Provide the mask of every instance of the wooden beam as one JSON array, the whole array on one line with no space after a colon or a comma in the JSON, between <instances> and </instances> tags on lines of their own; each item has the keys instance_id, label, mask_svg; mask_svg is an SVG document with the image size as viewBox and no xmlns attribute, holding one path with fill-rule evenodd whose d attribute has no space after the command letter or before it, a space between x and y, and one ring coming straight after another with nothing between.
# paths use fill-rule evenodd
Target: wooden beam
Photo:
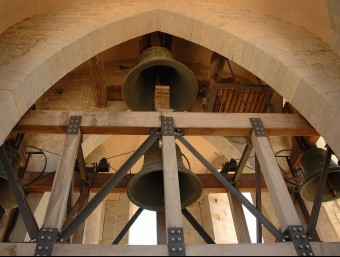
<instances>
[{"instance_id":1,"label":"wooden beam","mask_svg":"<svg viewBox=\"0 0 340 257\"><path fill-rule=\"evenodd\" d=\"M159 128L161 125L161 112L108 112L100 111L78 112L56 111L28 111L14 128L12 132L21 133L57 133L61 134L65 133L71 115L78 115L82 116L81 130L83 134L107 134L111 135L115 134L128 135L150 135L150 129ZM180 112L173 112L166 115L174 118L174 124L175 128L182 129L186 135L237 136L250 136L252 128L250 123L249 118L261 118L268 136L285 136L308 135L319 135L316 131L301 115L297 114L245 113L202 113Z\"/></svg>"},{"instance_id":2,"label":"wooden beam","mask_svg":"<svg viewBox=\"0 0 340 257\"><path fill-rule=\"evenodd\" d=\"M282 232L286 229L288 225L301 225L299 218L284 180L282 174L275 157L273 152L268 137L257 137L252 131L251 138L256 154L258 158L262 173L266 182L279 222Z\"/></svg>"},{"instance_id":3,"label":"wooden beam","mask_svg":"<svg viewBox=\"0 0 340 257\"><path fill-rule=\"evenodd\" d=\"M228 192L228 198L234 223L234 225L238 241L238 243L243 243L241 244L247 243L251 243L249 232L246 221L245 215L243 210L242 205L233 195Z\"/></svg>"},{"instance_id":4,"label":"wooden beam","mask_svg":"<svg viewBox=\"0 0 340 257\"><path fill-rule=\"evenodd\" d=\"M281 242L283 243L261 244L223 244L211 245L207 244L203 245L186 245L186 256L224 256L228 255L233 256L297 256L293 242ZM53 252L53 256L168 256L168 247L164 245L149 246L137 245L95 245L55 244ZM0 252L5 256L33 256L36 248L36 243L0 243ZM315 242L311 242L311 247L316 256L338 256L340 251L340 243Z\"/></svg>"},{"instance_id":5,"label":"wooden beam","mask_svg":"<svg viewBox=\"0 0 340 257\"><path fill-rule=\"evenodd\" d=\"M161 110L165 109L169 110L170 108L170 86L163 85L159 85L157 84L155 88L155 110Z\"/></svg>"},{"instance_id":6,"label":"wooden beam","mask_svg":"<svg viewBox=\"0 0 340 257\"><path fill-rule=\"evenodd\" d=\"M164 192L165 211L166 225L167 228L182 228L183 226L181 208L181 204L179 184L178 173L177 156L176 151L175 136L164 136L163 134L162 139L163 163L163 170ZM169 235L166 236L169 237Z\"/></svg>"},{"instance_id":7,"label":"wooden beam","mask_svg":"<svg viewBox=\"0 0 340 257\"><path fill-rule=\"evenodd\" d=\"M38 180L34 182L25 188L26 191L32 193L40 193L52 191L51 190L55 174L56 173L48 173ZM255 174L249 174L245 173L240 177L238 189L243 192L255 192L256 183L255 182ZM91 181L91 192L97 192L108 180L112 178L113 174L111 173L98 173L94 174L90 177ZM212 174L196 174L201 181L204 188L211 189L224 189L223 185L218 181L215 178ZM130 180L134 175L128 174L123 178L113 190L112 193L124 193ZM24 178L20 183L23 184L27 184L27 181L32 181L38 177L39 173L35 172L26 172ZM74 191L79 192L81 188L81 178L79 173L74 173ZM261 187L262 191L268 191L266 186L263 177ZM233 174L227 174L229 175L224 175L227 180L231 181ZM291 184L287 183L288 188L294 186Z\"/></svg>"},{"instance_id":8,"label":"wooden beam","mask_svg":"<svg viewBox=\"0 0 340 257\"><path fill-rule=\"evenodd\" d=\"M56 173L51 192L43 225L43 227L48 228L58 228L61 232L62 227L65 217L67 205L67 201L69 194L74 172L74 167L77 154L80 143L81 137L80 130L77 135L67 135L65 141L64 146L64 150L59 162Z\"/></svg>"},{"instance_id":9,"label":"wooden beam","mask_svg":"<svg viewBox=\"0 0 340 257\"><path fill-rule=\"evenodd\" d=\"M90 59L91 61L91 65L92 75L95 87L96 95L96 106L100 108L103 108L107 106L107 98L106 85L105 72L102 54L98 54Z\"/></svg>"}]
</instances>

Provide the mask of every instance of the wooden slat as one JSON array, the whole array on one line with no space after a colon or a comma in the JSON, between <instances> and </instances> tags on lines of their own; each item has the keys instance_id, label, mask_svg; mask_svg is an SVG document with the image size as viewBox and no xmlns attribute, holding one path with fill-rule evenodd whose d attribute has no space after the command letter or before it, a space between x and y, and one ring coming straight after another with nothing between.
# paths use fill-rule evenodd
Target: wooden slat
<instances>
[{"instance_id":1,"label":"wooden slat","mask_svg":"<svg viewBox=\"0 0 340 257\"><path fill-rule=\"evenodd\" d=\"M241 101L240 107L238 112L242 113L245 112L247 111L245 111L246 107L246 104L248 100L248 97L250 93L248 89L247 89L243 91L245 92L244 93L242 98Z\"/></svg>"},{"instance_id":2,"label":"wooden slat","mask_svg":"<svg viewBox=\"0 0 340 257\"><path fill-rule=\"evenodd\" d=\"M283 242L285 243L259 244L225 244L211 245L207 244L203 245L186 245L186 256L250 256L297 256L293 242ZM151 246L123 245L95 245L55 244L53 254L55 256L168 256L168 249L166 245ZM36 243L0 243L0 251L3 256L33 256L36 247ZM311 246L315 255L318 256L338 256L340 251L340 243L316 242L310 242Z\"/></svg>"},{"instance_id":3,"label":"wooden slat","mask_svg":"<svg viewBox=\"0 0 340 257\"><path fill-rule=\"evenodd\" d=\"M51 193L48 204L43 227L50 228L57 228L61 231L65 216L66 212L67 204L67 200L69 195L70 187L72 181L75 162L78 150L80 143L81 135L79 130L77 135L67 135L65 141L63 154L60 158L52 188Z\"/></svg>"},{"instance_id":4,"label":"wooden slat","mask_svg":"<svg viewBox=\"0 0 340 257\"><path fill-rule=\"evenodd\" d=\"M265 92L262 91L260 94L259 99L258 97L258 101L255 108L254 112L256 113L260 113L260 110L263 103L263 99L265 98Z\"/></svg>"},{"instance_id":5,"label":"wooden slat","mask_svg":"<svg viewBox=\"0 0 340 257\"><path fill-rule=\"evenodd\" d=\"M104 65L103 61L102 54L99 54L91 58L91 66L92 74L95 86L96 94L96 106L100 108L106 107L107 105L107 100L106 83Z\"/></svg>"},{"instance_id":6,"label":"wooden slat","mask_svg":"<svg viewBox=\"0 0 340 257\"><path fill-rule=\"evenodd\" d=\"M166 227L168 228L173 227L178 228L183 227L181 208L180 190L179 188L178 171L177 160L175 140L175 136L162 136L163 164L163 169L164 191L165 210L166 222Z\"/></svg>"},{"instance_id":7,"label":"wooden slat","mask_svg":"<svg viewBox=\"0 0 340 257\"><path fill-rule=\"evenodd\" d=\"M232 215L235 229L238 241L238 243L243 243L241 244L247 243L251 243L249 232L246 221L245 215L243 210L242 205L232 194L228 193L228 198Z\"/></svg>"},{"instance_id":8,"label":"wooden slat","mask_svg":"<svg viewBox=\"0 0 340 257\"><path fill-rule=\"evenodd\" d=\"M45 175L40 179L34 182L25 188L27 192L34 193L40 193L52 191L51 190L55 174L54 172L49 174ZM254 174L250 174L242 174L238 183L238 190L245 192L250 192L255 190L255 179ZM111 173L99 173L90 177L91 181L91 192L97 192L108 180L112 178L113 174ZM204 188L211 189L220 189L224 188L220 182L218 182L212 174L196 174L201 181ZM112 193L122 193L126 192L127 186L134 174L130 175L126 175L112 191ZM22 184L26 184L30 181L33 181L40 174L36 172L26 172L24 178L21 182ZM81 179L79 173L74 173L74 191L79 192L81 188ZM263 179L261 187L263 191L268 191L265 184ZM233 177L233 173L225 176L225 178L231 181ZM291 187L291 184L287 184L287 186Z\"/></svg>"},{"instance_id":9,"label":"wooden slat","mask_svg":"<svg viewBox=\"0 0 340 257\"><path fill-rule=\"evenodd\" d=\"M252 142L261 167L262 172L269 190L269 191L282 231L286 229L288 225L300 225L301 223L283 178L282 174L275 157L273 152L268 137L256 137L253 131L251 137Z\"/></svg>"},{"instance_id":10,"label":"wooden slat","mask_svg":"<svg viewBox=\"0 0 340 257\"><path fill-rule=\"evenodd\" d=\"M170 86L160 85L156 85L155 90L155 110L168 109L170 109Z\"/></svg>"},{"instance_id":11,"label":"wooden slat","mask_svg":"<svg viewBox=\"0 0 340 257\"><path fill-rule=\"evenodd\" d=\"M228 97L226 101L225 107L223 111L224 112L229 112L229 109L231 104L234 91L235 90L232 89L228 90Z\"/></svg>"},{"instance_id":12,"label":"wooden slat","mask_svg":"<svg viewBox=\"0 0 340 257\"><path fill-rule=\"evenodd\" d=\"M161 124L160 120L161 112L95 112L97 111L81 112L51 111L28 111L15 127L13 131L17 133L65 133L70 115L81 115L82 119L81 130L83 134L107 134L136 135L150 135L150 129L159 128ZM183 130L186 135L246 136L250 136L251 130L251 126L249 118L261 118L268 136L293 136L318 135L315 129L301 116L297 114L272 114L268 113L264 114L238 113L201 113L179 112L173 112L168 115L174 118L175 127Z\"/></svg>"},{"instance_id":13,"label":"wooden slat","mask_svg":"<svg viewBox=\"0 0 340 257\"><path fill-rule=\"evenodd\" d=\"M251 113L255 112L255 110L256 104L259 98L260 94L260 93L259 91L255 91L254 94L253 101L250 107L249 112Z\"/></svg>"}]
</instances>

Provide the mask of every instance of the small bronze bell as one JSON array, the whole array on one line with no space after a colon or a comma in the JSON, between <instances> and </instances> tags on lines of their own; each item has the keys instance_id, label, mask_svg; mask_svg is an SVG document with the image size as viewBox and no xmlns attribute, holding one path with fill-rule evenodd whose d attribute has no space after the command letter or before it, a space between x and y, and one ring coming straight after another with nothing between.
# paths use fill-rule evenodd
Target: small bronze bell
<instances>
[{"instance_id":1,"label":"small bronze bell","mask_svg":"<svg viewBox=\"0 0 340 257\"><path fill-rule=\"evenodd\" d=\"M301 195L303 199L313 202L317 193L318 189L318 182L323 170L323 163L326 157L326 151L321 148L313 148L306 151L303 155L301 159L301 164L303 168L305 179L303 184L301 188ZM328 175L327 184L323 194L322 202L332 201L338 199L340 196L340 168L335 162L331 160L329 168Z\"/></svg>"},{"instance_id":2,"label":"small bronze bell","mask_svg":"<svg viewBox=\"0 0 340 257\"><path fill-rule=\"evenodd\" d=\"M162 151L157 142L144 154L144 162L141 171L135 175L133 177L130 181L127 188L127 193L130 200L137 206L151 211L164 212L164 194L163 171L163 166ZM186 207L198 200L202 193L203 187L199 178L191 171L184 166L182 158L182 154L179 147L176 145L178 168L179 183L182 209Z\"/></svg>"}]
</instances>

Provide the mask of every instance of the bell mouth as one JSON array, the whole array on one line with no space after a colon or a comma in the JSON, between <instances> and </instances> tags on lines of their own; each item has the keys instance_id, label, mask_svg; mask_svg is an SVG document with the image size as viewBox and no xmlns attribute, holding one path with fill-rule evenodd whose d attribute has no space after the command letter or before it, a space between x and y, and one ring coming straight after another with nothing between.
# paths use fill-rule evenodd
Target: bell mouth
<instances>
[{"instance_id":1,"label":"bell mouth","mask_svg":"<svg viewBox=\"0 0 340 257\"><path fill-rule=\"evenodd\" d=\"M322 202L326 202L333 201L340 198L340 171L339 169L335 170L330 169L330 170L328 174L328 180L327 178L328 183L325 188L323 193ZM321 175L317 175L312 177L311 177L306 180L303 185L300 193L303 199L312 202L314 202L316 194L318 193L318 187L320 176ZM330 187L334 189L336 194L334 196L332 193Z\"/></svg>"},{"instance_id":2,"label":"bell mouth","mask_svg":"<svg viewBox=\"0 0 340 257\"><path fill-rule=\"evenodd\" d=\"M140 172L131 179L127 189L128 198L137 206L147 210L159 212L165 212L164 193L163 170L158 170L156 171L152 171ZM192 204L199 199L202 193L203 189L201 182L197 176L189 170L185 171L179 170L178 174L179 180L179 184L181 200L181 205L182 209Z\"/></svg>"}]
</instances>

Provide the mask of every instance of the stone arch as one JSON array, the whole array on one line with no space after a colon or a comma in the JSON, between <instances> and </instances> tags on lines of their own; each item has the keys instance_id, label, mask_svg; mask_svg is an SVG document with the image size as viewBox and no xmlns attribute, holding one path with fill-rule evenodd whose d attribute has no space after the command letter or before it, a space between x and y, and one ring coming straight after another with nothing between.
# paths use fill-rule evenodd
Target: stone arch
<instances>
[{"instance_id":1,"label":"stone arch","mask_svg":"<svg viewBox=\"0 0 340 257\"><path fill-rule=\"evenodd\" d=\"M176 3L151 4L146 2L120 4L116 2L104 1L101 5L84 2L78 5L50 15L39 15L23 21L3 33L1 37L3 44L9 51L13 51L13 55L0 54L0 112L2 116L0 138L2 142L20 118L43 93L66 74L91 57L107 49L133 38L156 31L162 31L188 40L212 50L242 66L266 82L296 107L305 118L312 124L331 146L336 154L340 155L340 124L339 101L340 91L339 74L327 68L331 65L338 65L339 57L322 41L304 29L280 20L237 9L230 10L224 6L213 5L209 6L193 5L184 6ZM22 26L31 20L47 28L41 30L38 36L32 34L31 38L26 36L35 27ZM92 8L97 8L95 13L88 12ZM58 24L66 19L65 26ZM11 30L16 30L16 35L10 34ZM14 40L22 43L18 45L13 44ZM44 25L49 19L54 22Z\"/></svg>"}]
</instances>

